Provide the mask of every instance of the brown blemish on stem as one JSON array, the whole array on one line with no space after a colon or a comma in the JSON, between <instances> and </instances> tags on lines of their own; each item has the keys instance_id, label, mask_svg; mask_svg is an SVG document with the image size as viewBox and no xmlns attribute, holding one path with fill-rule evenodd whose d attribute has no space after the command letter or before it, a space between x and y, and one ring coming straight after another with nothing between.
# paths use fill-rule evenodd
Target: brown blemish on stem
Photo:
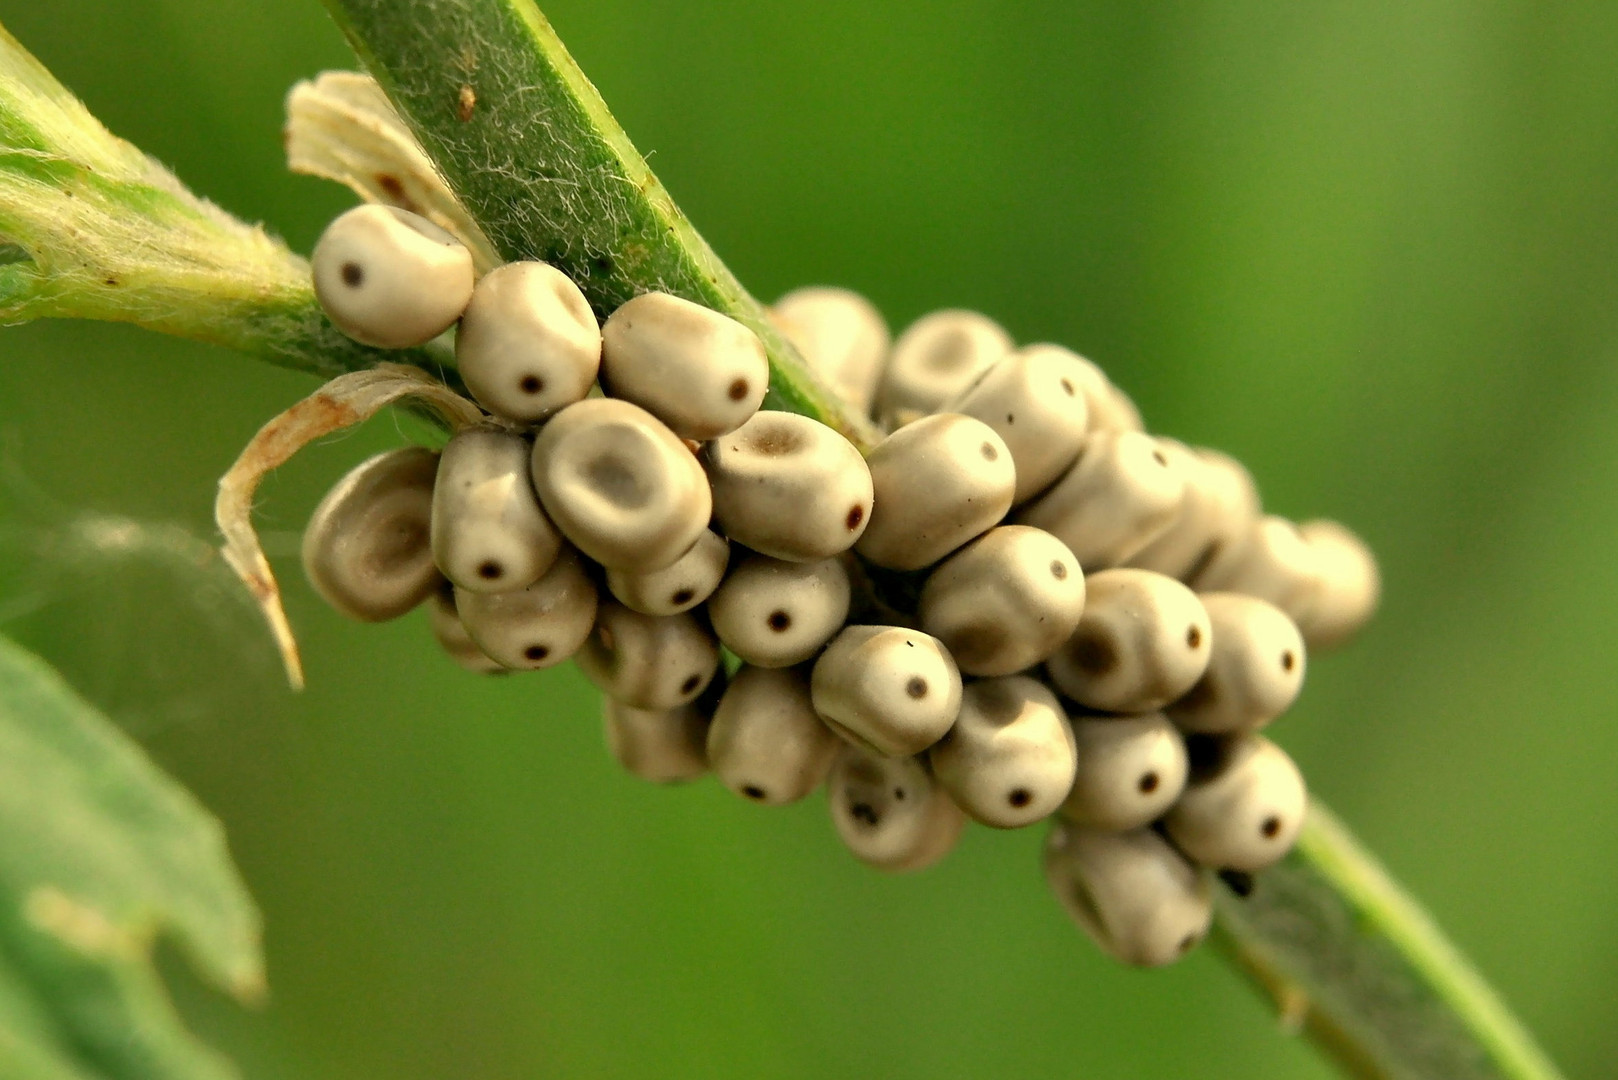
<instances>
[{"instance_id":1,"label":"brown blemish on stem","mask_svg":"<svg viewBox=\"0 0 1618 1080\"><path fill-rule=\"evenodd\" d=\"M421 208L417 202L411 198L399 177L389 172L378 172L373 175L374 180L391 205L413 213L422 213Z\"/></svg>"}]
</instances>

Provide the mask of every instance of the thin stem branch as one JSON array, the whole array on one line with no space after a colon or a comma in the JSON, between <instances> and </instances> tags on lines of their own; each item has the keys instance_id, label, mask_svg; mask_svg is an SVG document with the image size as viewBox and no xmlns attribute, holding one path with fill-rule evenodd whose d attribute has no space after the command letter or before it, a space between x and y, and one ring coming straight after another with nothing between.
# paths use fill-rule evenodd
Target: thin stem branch
<instances>
[{"instance_id":1,"label":"thin stem branch","mask_svg":"<svg viewBox=\"0 0 1618 1080\"><path fill-rule=\"evenodd\" d=\"M437 369L446 358L441 349L386 353L357 344L333 329L315 301L307 262L260 228L242 222L188 191L169 171L109 131L6 31L0 27L0 324L59 317L121 321L246 352L278 365L326 376L368 368L384 358Z\"/></svg>"}]
</instances>

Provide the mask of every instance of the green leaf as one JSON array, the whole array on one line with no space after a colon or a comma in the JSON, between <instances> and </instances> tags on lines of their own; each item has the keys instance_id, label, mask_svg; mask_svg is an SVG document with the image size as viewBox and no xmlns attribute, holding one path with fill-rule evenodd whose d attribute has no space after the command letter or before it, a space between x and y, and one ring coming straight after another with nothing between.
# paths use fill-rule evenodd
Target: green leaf
<instances>
[{"instance_id":1,"label":"green leaf","mask_svg":"<svg viewBox=\"0 0 1618 1080\"><path fill-rule=\"evenodd\" d=\"M0 637L0 1075L10 1077L85 1077L224 1080L235 1070L183 1029L152 963L158 935L169 934L204 977L244 1001L263 994L259 915L228 857L221 825L40 659Z\"/></svg>"},{"instance_id":2,"label":"green leaf","mask_svg":"<svg viewBox=\"0 0 1618 1080\"><path fill-rule=\"evenodd\" d=\"M551 260L577 279L601 313L640 291L663 288L727 312L757 329L769 344L774 370L771 407L807 413L857 436L865 431L806 376L795 354L767 325L760 309L683 217L530 0L417 0L404 9L389 0L325 0L353 47L395 104L469 213L504 257ZM1325 809L1318 807L1294 855L1263 875L1251 898L1223 897L1219 906L1225 950L1281 1000L1284 1010L1351 1071L1366 1076L1455 1080L1472 1077L1552 1078L1557 1072L1455 950Z\"/></svg>"},{"instance_id":3,"label":"green leaf","mask_svg":"<svg viewBox=\"0 0 1618 1080\"><path fill-rule=\"evenodd\" d=\"M228 346L285 366L329 376L389 359L431 367L445 359L438 351L385 353L356 344L336 331L324 317L314 297L307 263L259 227L247 225L191 193L163 167L108 131L35 59L0 27L0 324L46 317L69 317L131 322L153 330Z\"/></svg>"},{"instance_id":4,"label":"green leaf","mask_svg":"<svg viewBox=\"0 0 1618 1080\"><path fill-rule=\"evenodd\" d=\"M0 960L0 1075L15 1080L79 1080L90 1075L75 1063L56 1024L21 973L14 969L9 960Z\"/></svg>"},{"instance_id":5,"label":"green leaf","mask_svg":"<svg viewBox=\"0 0 1618 1080\"><path fill-rule=\"evenodd\" d=\"M526 0L427 1L403 9L393 0L327 0L328 7L362 60L392 100L467 211L506 260L542 259L559 267L578 283L601 316L642 291L664 290L724 312L752 327L765 342L772 366L771 390L764 407L814 415L864 446L874 438L869 423L842 405L809 374L799 356L673 202L535 6Z\"/></svg>"}]
</instances>

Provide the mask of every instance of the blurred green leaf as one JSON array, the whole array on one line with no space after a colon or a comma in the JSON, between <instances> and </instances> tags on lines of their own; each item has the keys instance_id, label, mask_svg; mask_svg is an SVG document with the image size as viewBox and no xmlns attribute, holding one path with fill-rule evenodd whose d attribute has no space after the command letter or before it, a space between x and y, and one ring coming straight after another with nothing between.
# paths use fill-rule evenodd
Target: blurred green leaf
<instances>
[{"instance_id":1,"label":"blurred green leaf","mask_svg":"<svg viewBox=\"0 0 1618 1080\"><path fill-rule=\"evenodd\" d=\"M75 1063L55 1023L24 977L7 960L0 963L0 1075L17 1080L80 1080L89 1075Z\"/></svg>"},{"instance_id":2,"label":"blurred green leaf","mask_svg":"<svg viewBox=\"0 0 1618 1080\"><path fill-rule=\"evenodd\" d=\"M261 996L264 984L258 913L230 861L220 824L38 658L0 637L0 1074L8 1077L99 1077L156 1080L224 1080L236 1072L184 1029L166 995L151 956L159 934L171 935L201 974L242 1001Z\"/></svg>"}]
</instances>

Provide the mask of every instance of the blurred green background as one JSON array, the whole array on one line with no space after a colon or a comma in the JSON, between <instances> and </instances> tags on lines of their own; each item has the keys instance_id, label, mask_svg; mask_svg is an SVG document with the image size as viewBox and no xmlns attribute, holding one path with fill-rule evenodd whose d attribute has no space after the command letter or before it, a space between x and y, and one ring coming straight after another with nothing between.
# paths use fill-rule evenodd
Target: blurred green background
<instances>
[{"instance_id":1,"label":"blurred green background","mask_svg":"<svg viewBox=\"0 0 1618 1080\"><path fill-rule=\"evenodd\" d=\"M872 295L897 327L934 306L969 305L999 317L1019 339L1064 341L1103 363L1158 429L1241 455L1277 512L1350 521L1382 555L1386 608L1358 645L1313 664L1302 704L1276 731L1314 784L1474 957L1572 1076L1610 1076L1618 1051L1618 732L1613 699L1618 568L1618 7L1608 3L900 3L732 4L717 0L551 0L546 13L678 200L746 284L766 299L803 282L844 283ZM593 700L572 672L480 681L437 657L420 615L380 628L347 625L314 601L291 556L298 528L326 486L361 457L404 437L393 419L311 449L269 481L260 502L309 663L310 691L286 692L259 627L180 567L85 552L62 541L62 523L81 510L183 523L208 538L214 481L259 423L312 388L311 380L227 353L112 326L53 324L0 332L0 625L52 659L219 813L266 918L272 1001L244 1012L174 972L193 1022L257 1078L1328 1076L1330 1071L1209 951L1165 972L1120 971L1071 928L1040 882L1037 835L975 831L933 872L895 879L859 867L835 842L820 798L777 812L742 804L710 782L664 791L622 777L604 752ZM0 19L114 129L169 164L197 190L307 249L348 194L282 170L281 96L295 78L354 63L315 0L0 1Z\"/></svg>"}]
</instances>

